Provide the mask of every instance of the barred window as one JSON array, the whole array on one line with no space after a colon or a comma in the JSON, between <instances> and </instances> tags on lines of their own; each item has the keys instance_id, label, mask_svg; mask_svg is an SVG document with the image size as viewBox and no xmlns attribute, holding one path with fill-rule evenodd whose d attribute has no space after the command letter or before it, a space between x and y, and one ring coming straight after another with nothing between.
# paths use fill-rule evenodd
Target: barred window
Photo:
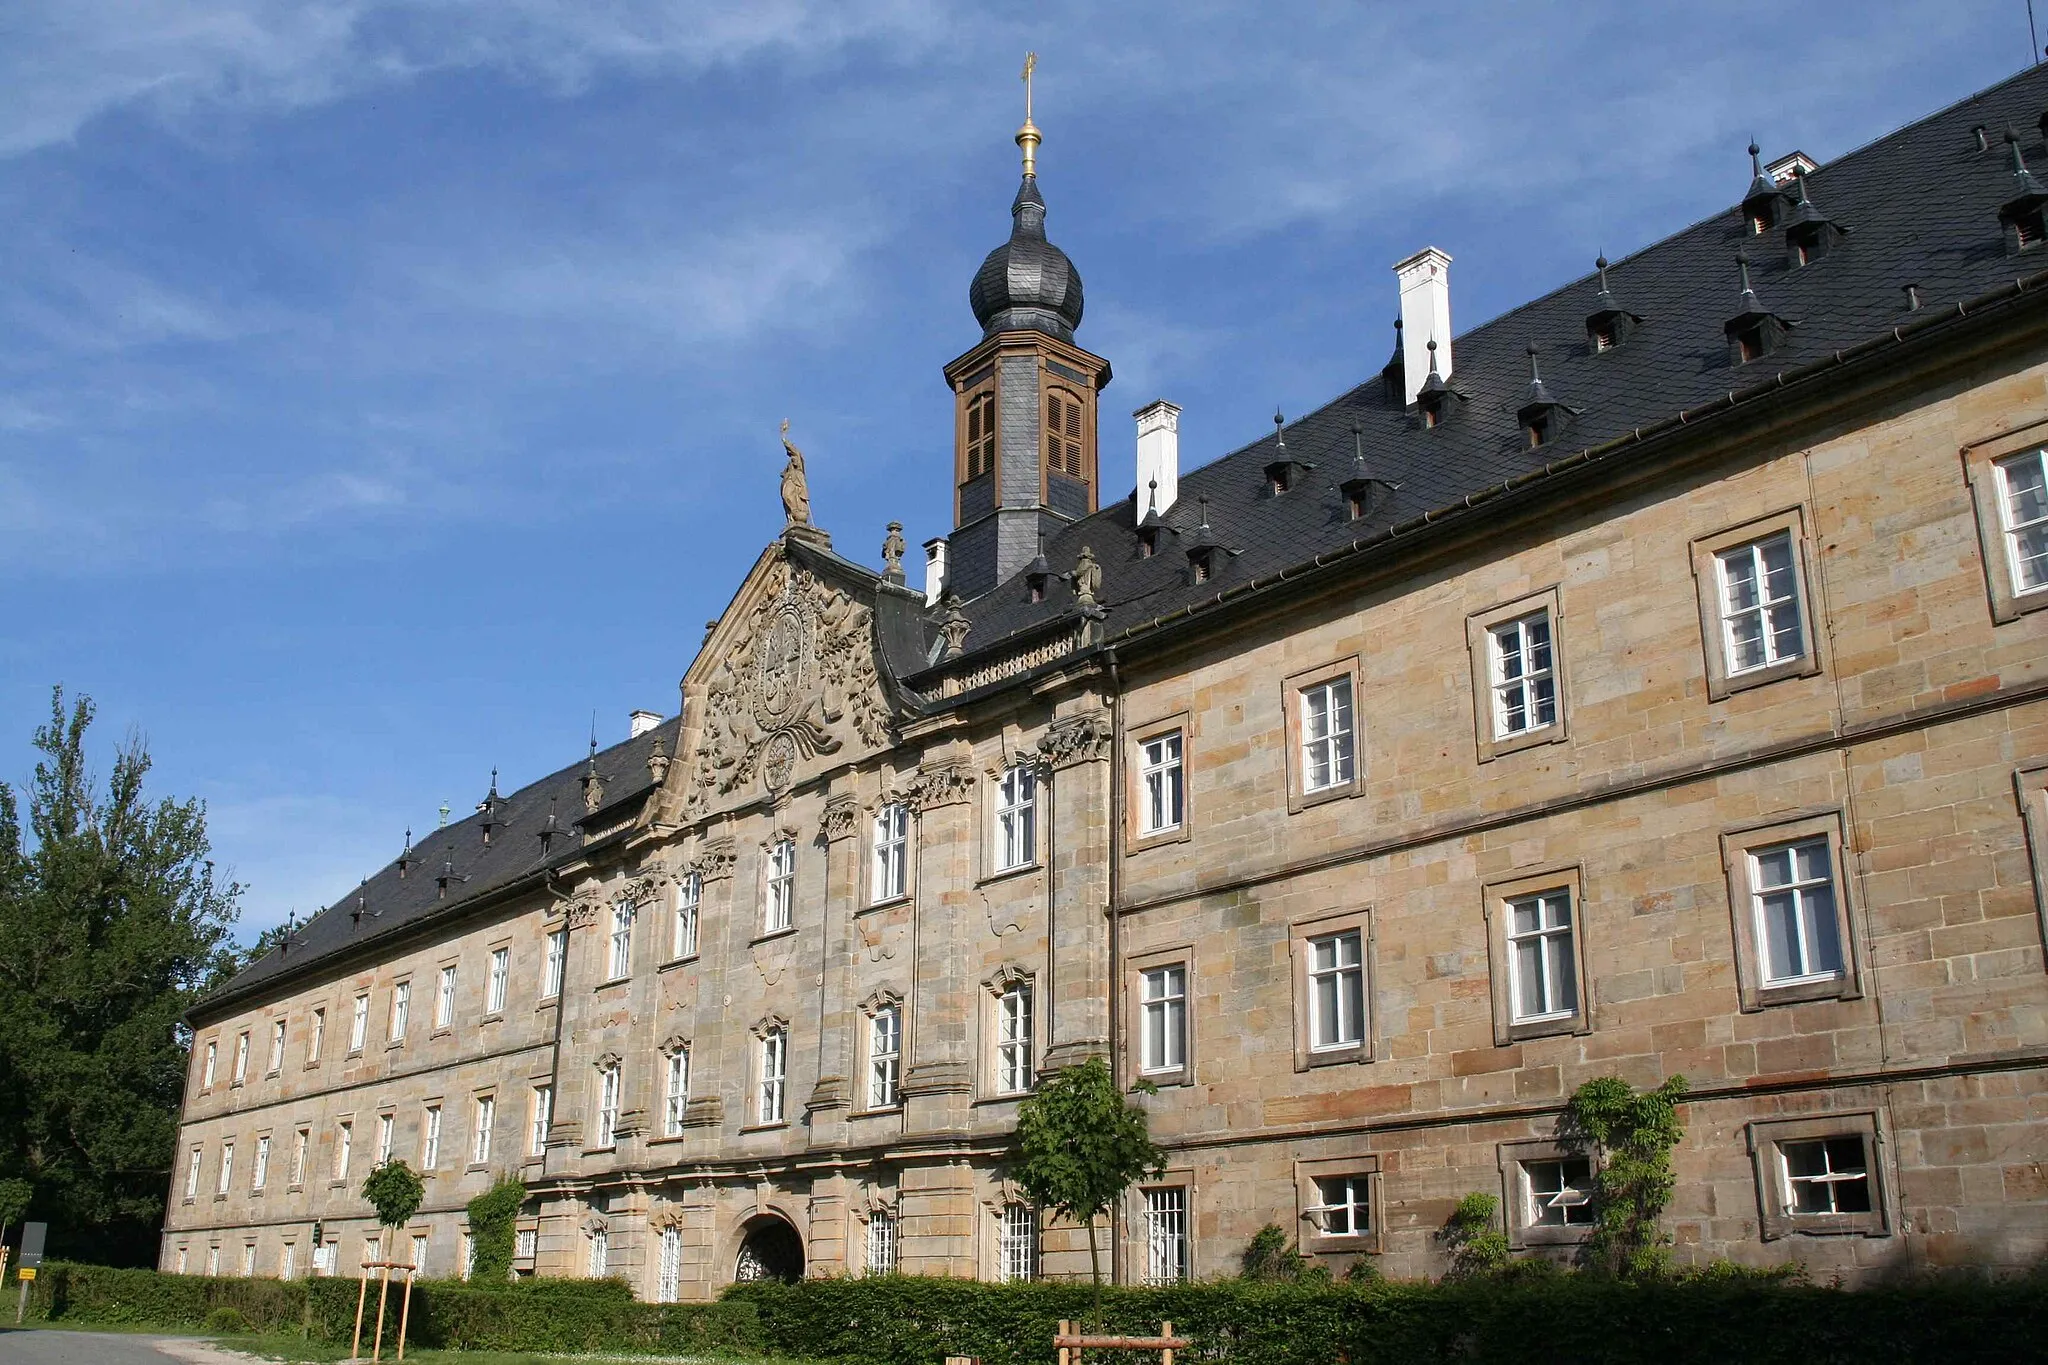
<instances>
[{"instance_id":1,"label":"barred window","mask_svg":"<svg viewBox=\"0 0 2048 1365\"><path fill-rule=\"evenodd\" d=\"M656 1295L657 1302L676 1302L680 1296L682 1261L682 1235L679 1227L671 1226L662 1229L660 1237L659 1262Z\"/></svg>"},{"instance_id":2,"label":"barred window","mask_svg":"<svg viewBox=\"0 0 2048 1365\"><path fill-rule=\"evenodd\" d=\"M877 1209L871 1213L867 1227L866 1240L866 1272L871 1275L894 1274L898 1265L898 1238L897 1215L892 1209Z\"/></svg>"},{"instance_id":3,"label":"barred window","mask_svg":"<svg viewBox=\"0 0 2048 1365\"><path fill-rule=\"evenodd\" d=\"M1024 1203L1012 1202L1003 1206L1000 1216L999 1243L999 1278L1006 1282L1023 1282L1036 1279L1038 1264L1038 1225L1034 1212Z\"/></svg>"},{"instance_id":4,"label":"barred window","mask_svg":"<svg viewBox=\"0 0 2048 1365\"><path fill-rule=\"evenodd\" d=\"M1158 1285L1185 1281L1189 1276L1189 1249L1187 1192L1184 1187L1144 1190L1147 1245L1147 1282Z\"/></svg>"}]
</instances>

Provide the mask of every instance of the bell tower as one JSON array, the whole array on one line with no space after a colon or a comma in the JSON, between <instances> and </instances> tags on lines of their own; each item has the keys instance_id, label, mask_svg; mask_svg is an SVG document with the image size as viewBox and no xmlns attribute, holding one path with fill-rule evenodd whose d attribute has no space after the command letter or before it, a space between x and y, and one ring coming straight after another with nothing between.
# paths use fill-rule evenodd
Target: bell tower
<instances>
[{"instance_id":1,"label":"bell tower","mask_svg":"<svg viewBox=\"0 0 2048 1365\"><path fill-rule=\"evenodd\" d=\"M1073 343L1083 312L1082 279L1066 255L1045 236L1045 205L1034 166L1041 135L1030 116L1030 77L1036 60L1026 58L1026 118L1015 139L1022 153L1023 177L1011 208L1013 227L1008 241L988 254L970 285L969 304L983 332L981 341L943 370L955 397L955 520L948 547L948 587L963 600L988 593L1031 561L1043 540L1098 508L1097 400L1111 378L1110 364Z\"/></svg>"}]
</instances>

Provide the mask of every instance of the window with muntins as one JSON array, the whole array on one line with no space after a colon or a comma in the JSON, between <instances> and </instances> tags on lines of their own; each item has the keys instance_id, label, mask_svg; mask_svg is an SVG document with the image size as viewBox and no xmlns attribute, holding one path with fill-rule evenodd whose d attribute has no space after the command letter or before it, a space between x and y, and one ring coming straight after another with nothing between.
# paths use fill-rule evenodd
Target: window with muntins
<instances>
[{"instance_id":1,"label":"window with muntins","mask_svg":"<svg viewBox=\"0 0 2048 1365\"><path fill-rule=\"evenodd\" d=\"M891 1004L877 1008L870 1020L868 1057L869 1069L868 1102L870 1109L893 1108L900 1103L900 1071L902 1032L901 1006Z\"/></svg>"},{"instance_id":2,"label":"window with muntins","mask_svg":"<svg viewBox=\"0 0 2048 1365\"><path fill-rule=\"evenodd\" d=\"M1363 1175L1315 1179L1317 1204L1308 1211L1314 1224L1324 1236L1367 1236L1371 1231L1369 1181Z\"/></svg>"},{"instance_id":3,"label":"window with muntins","mask_svg":"<svg viewBox=\"0 0 2048 1365\"><path fill-rule=\"evenodd\" d=\"M271 1036L269 1060L267 1066L267 1074L276 1075L281 1071L286 1040L287 1024L283 1018L273 1021Z\"/></svg>"},{"instance_id":4,"label":"window with muntins","mask_svg":"<svg viewBox=\"0 0 2048 1365\"><path fill-rule=\"evenodd\" d=\"M549 1128L552 1121L552 1102L553 1094L551 1085L538 1085L533 1088L530 1104L530 1131L529 1154L538 1156L544 1153Z\"/></svg>"},{"instance_id":5,"label":"window with muntins","mask_svg":"<svg viewBox=\"0 0 2048 1365\"><path fill-rule=\"evenodd\" d=\"M1499 739L1554 725L1557 719L1556 683L1552 657L1552 630L1548 611L1541 611L1491 628L1494 732Z\"/></svg>"},{"instance_id":6,"label":"window with muntins","mask_svg":"<svg viewBox=\"0 0 2048 1365\"><path fill-rule=\"evenodd\" d=\"M543 998L558 997L563 989L566 960L567 932L566 928L548 932L544 966L542 992Z\"/></svg>"},{"instance_id":7,"label":"window with muntins","mask_svg":"<svg viewBox=\"0 0 2048 1365\"><path fill-rule=\"evenodd\" d=\"M1167 1072L1181 1070L1186 1064L1186 970L1184 965L1176 964L1146 970L1141 975L1141 1072Z\"/></svg>"},{"instance_id":8,"label":"window with muntins","mask_svg":"<svg viewBox=\"0 0 2048 1365\"><path fill-rule=\"evenodd\" d=\"M246 1030L238 1034L232 1078L232 1084L241 1085L246 1079L251 1046L250 1035Z\"/></svg>"},{"instance_id":9,"label":"window with muntins","mask_svg":"<svg viewBox=\"0 0 2048 1365\"><path fill-rule=\"evenodd\" d=\"M908 807L901 803L889 803L878 809L873 822L873 857L871 879L871 902L878 903L904 896L907 883L907 850L909 815Z\"/></svg>"},{"instance_id":10,"label":"window with muntins","mask_svg":"<svg viewBox=\"0 0 2048 1365\"><path fill-rule=\"evenodd\" d=\"M870 1213L866 1234L865 1260L867 1274L880 1275L895 1273L898 1263L898 1230L896 1213L889 1209L876 1209Z\"/></svg>"},{"instance_id":11,"label":"window with muntins","mask_svg":"<svg viewBox=\"0 0 2048 1365\"><path fill-rule=\"evenodd\" d=\"M378 1163L388 1162L392 1154L395 1128L394 1115L384 1114L378 1118L378 1133L376 1146Z\"/></svg>"},{"instance_id":12,"label":"window with muntins","mask_svg":"<svg viewBox=\"0 0 2048 1365\"><path fill-rule=\"evenodd\" d=\"M767 876L763 889L763 931L770 933L790 929L793 924L796 848L793 840L783 839L769 849Z\"/></svg>"},{"instance_id":13,"label":"window with muntins","mask_svg":"<svg viewBox=\"0 0 2048 1365\"><path fill-rule=\"evenodd\" d=\"M1067 390L1055 389L1048 392L1046 408L1046 436L1047 470L1079 479L1082 473L1082 408L1078 399Z\"/></svg>"},{"instance_id":14,"label":"window with muntins","mask_svg":"<svg viewBox=\"0 0 2048 1365\"><path fill-rule=\"evenodd\" d=\"M354 997L349 1044L349 1049L352 1053L361 1051L365 1045L369 1010L369 994L363 993Z\"/></svg>"},{"instance_id":15,"label":"window with muntins","mask_svg":"<svg viewBox=\"0 0 2048 1365\"><path fill-rule=\"evenodd\" d=\"M1353 1048L1362 1043L1365 1036L1365 1008L1363 936L1358 930L1310 939L1308 949L1310 1037L1312 1049L1320 1051Z\"/></svg>"},{"instance_id":16,"label":"window with muntins","mask_svg":"<svg viewBox=\"0 0 2048 1365\"><path fill-rule=\"evenodd\" d=\"M1028 982L1013 982L1004 989L996 1001L997 1033L996 1080L998 1092L1007 1094L1023 1092L1031 1087L1033 1077L1032 1032L1032 991Z\"/></svg>"},{"instance_id":17,"label":"window with muntins","mask_svg":"<svg viewBox=\"0 0 2048 1365\"><path fill-rule=\"evenodd\" d=\"M409 1024L410 981L396 983L393 989L389 1026L389 1042L400 1042L405 1039Z\"/></svg>"},{"instance_id":18,"label":"window with muntins","mask_svg":"<svg viewBox=\"0 0 2048 1365\"><path fill-rule=\"evenodd\" d=\"M1188 1279L1190 1266L1187 1190L1184 1186L1144 1190L1144 1211L1147 1248L1147 1282L1155 1285L1178 1283Z\"/></svg>"},{"instance_id":19,"label":"window with muntins","mask_svg":"<svg viewBox=\"0 0 2048 1365\"><path fill-rule=\"evenodd\" d=\"M615 1145L617 1124L620 1108L621 1078L619 1065L614 1063L602 1068L600 1074L600 1088L595 1128L595 1146L602 1148Z\"/></svg>"},{"instance_id":20,"label":"window with muntins","mask_svg":"<svg viewBox=\"0 0 2048 1365\"><path fill-rule=\"evenodd\" d=\"M664 1116L664 1135L676 1136L681 1134L688 1101L689 1077L689 1055L687 1047L680 1047L667 1055L665 1075Z\"/></svg>"},{"instance_id":21,"label":"window with muntins","mask_svg":"<svg viewBox=\"0 0 2048 1365\"><path fill-rule=\"evenodd\" d=\"M490 1096L477 1097L475 1102L472 1159L472 1164L483 1165L489 1163L492 1147L492 1133L495 1117L495 1099Z\"/></svg>"},{"instance_id":22,"label":"window with muntins","mask_svg":"<svg viewBox=\"0 0 2048 1365\"><path fill-rule=\"evenodd\" d=\"M2009 562L2014 595L2030 593L2048 588L2048 463L2048 453L2036 450L1996 462L2003 537Z\"/></svg>"},{"instance_id":23,"label":"window with muntins","mask_svg":"<svg viewBox=\"0 0 2048 1365\"><path fill-rule=\"evenodd\" d=\"M1019 766L1008 769L1002 776L997 787L996 833L997 871L1005 871L1032 865L1036 860L1036 836L1037 775L1031 768Z\"/></svg>"},{"instance_id":24,"label":"window with muntins","mask_svg":"<svg viewBox=\"0 0 2048 1365\"><path fill-rule=\"evenodd\" d=\"M590 1232L588 1239L588 1273L590 1278L597 1279L605 1278L608 1272L608 1229L598 1228Z\"/></svg>"},{"instance_id":25,"label":"window with muntins","mask_svg":"<svg viewBox=\"0 0 2048 1365\"><path fill-rule=\"evenodd\" d=\"M218 1176L217 1194L226 1194L231 1187L234 1158L234 1143L228 1142L223 1145Z\"/></svg>"},{"instance_id":26,"label":"window with muntins","mask_svg":"<svg viewBox=\"0 0 2048 1365\"><path fill-rule=\"evenodd\" d=\"M215 1082L217 1070L218 1042L209 1040L205 1047L201 1082L202 1088L210 1088Z\"/></svg>"},{"instance_id":27,"label":"window with muntins","mask_svg":"<svg viewBox=\"0 0 2048 1365\"><path fill-rule=\"evenodd\" d=\"M1871 1213L1873 1206L1869 1170L1863 1137L1852 1135L1780 1142L1778 1146L1783 1182L1784 1210L1789 1216L1855 1214Z\"/></svg>"},{"instance_id":28,"label":"window with muntins","mask_svg":"<svg viewBox=\"0 0 2048 1365\"><path fill-rule=\"evenodd\" d=\"M697 873L691 872L683 875L677 882L675 918L672 941L672 957L679 959L695 956L698 952L699 912L701 897L701 876Z\"/></svg>"},{"instance_id":29,"label":"window with muntins","mask_svg":"<svg viewBox=\"0 0 2048 1365\"><path fill-rule=\"evenodd\" d=\"M305 1177L307 1159L310 1147L310 1129L302 1128L296 1131L290 1171L290 1184L295 1187L302 1185Z\"/></svg>"},{"instance_id":30,"label":"window with muntins","mask_svg":"<svg viewBox=\"0 0 2048 1365\"><path fill-rule=\"evenodd\" d=\"M491 951L487 981L486 1013L501 1014L506 1007L509 978L510 947L499 947Z\"/></svg>"},{"instance_id":31,"label":"window with muntins","mask_svg":"<svg viewBox=\"0 0 2048 1365\"><path fill-rule=\"evenodd\" d=\"M457 968L453 963L440 967L436 997L434 1025L437 1029L449 1027L453 1021L456 997Z\"/></svg>"},{"instance_id":32,"label":"window with muntins","mask_svg":"<svg viewBox=\"0 0 2048 1365\"><path fill-rule=\"evenodd\" d=\"M195 1199L202 1175L203 1157L203 1146L193 1146L190 1151L186 1177L184 1197L189 1200Z\"/></svg>"},{"instance_id":33,"label":"window with muntins","mask_svg":"<svg viewBox=\"0 0 2048 1365\"><path fill-rule=\"evenodd\" d=\"M1589 1226L1595 1221L1591 1202L1593 1186L1590 1161L1584 1157L1565 1157L1556 1159L1527 1160L1519 1163L1523 1196L1525 1201L1524 1224L1529 1227L1570 1227Z\"/></svg>"},{"instance_id":34,"label":"window with muntins","mask_svg":"<svg viewBox=\"0 0 2048 1365\"><path fill-rule=\"evenodd\" d=\"M786 1029L777 1028L771 1030L759 1040L757 1107L757 1122L764 1125L780 1123L785 1120L788 1039Z\"/></svg>"},{"instance_id":35,"label":"window with muntins","mask_svg":"<svg viewBox=\"0 0 2048 1365\"><path fill-rule=\"evenodd\" d=\"M1142 791L1140 833L1150 835L1178 829L1184 820L1184 781L1182 736L1178 730L1142 742L1140 746L1140 778Z\"/></svg>"},{"instance_id":36,"label":"window with muntins","mask_svg":"<svg viewBox=\"0 0 2048 1365\"><path fill-rule=\"evenodd\" d=\"M324 1008L316 1008L312 1013L309 1041L307 1047L307 1065L317 1065L324 1041L325 1013Z\"/></svg>"},{"instance_id":37,"label":"window with muntins","mask_svg":"<svg viewBox=\"0 0 2048 1365\"><path fill-rule=\"evenodd\" d=\"M1352 691L1350 678L1341 678L1302 689L1300 722L1304 791L1311 794L1349 784L1354 774Z\"/></svg>"},{"instance_id":38,"label":"window with muntins","mask_svg":"<svg viewBox=\"0 0 2048 1365\"><path fill-rule=\"evenodd\" d=\"M1511 966L1512 1018L1519 1023L1570 1017L1579 1010L1571 894L1565 888L1508 900L1508 956Z\"/></svg>"},{"instance_id":39,"label":"window with muntins","mask_svg":"<svg viewBox=\"0 0 2048 1365\"><path fill-rule=\"evenodd\" d=\"M1790 533L1782 531L1716 555L1720 590L1722 630L1727 672L1732 677L1803 656L1806 651L1796 557Z\"/></svg>"},{"instance_id":40,"label":"window with muntins","mask_svg":"<svg viewBox=\"0 0 2048 1365\"><path fill-rule=\"evenodd\" d=\"M439 1164L442 1118L442 1108L438 1105L429 1105L424 1111L421 1162L423 1170L435 1170Z\"/></svg>"},{"instance_id":41,"label":"window with muntins","mask_svg":"<svg viewBox=\"0 0 2048 1365\"><path fill-rule=\"evenodd\" d=\"M1001 1209L998 1242L998 1276L1004 1282L1026 1282L1036 1278L1038 1255L1038 1229L1036 1217L1027 1205L1011 1201Z\"/></svg>"},{"instance_id":42,"label":"window with muntins","mask_svg":"<svg viewBox=\"0 0 2048 1365\"><path fill-rule=\"evenodd\" d=\"M632 936L635 908L630 901L621 899L612 905L609 947L608 980L617 980L630 976Z\"/></svg>"},{"instance_id":43,"label":"window with muntins","mask_svg":"<svg viewBox=\"0 0 2048 1365\"><path fill-rule=\"evenodd\" d=\"M353 1127L350 1121L341 1121L338 1126L333 1169L333 1178L338 1181L346 1180L351 1166Z\"/></svg>"},{"instance_id":44,"label":"window with muntins","mask_svg":"<svg viewBox=\"0 0 2048 1365\"><path fill-rule=\"evenodd\" d=\"M675 1302L679 1299L682 1267L682 1237L680 1228L671 1226L661 1230L656 1295L657 1302Z\"/></svg>"},{"instance_id":45,"label":"window with muntins","mask_svg":"<svg viewBox=\"0 0 2048 1365\"><path fill-rule=\"evenodd\" d=\"M1750 851L1749 860L1761 980L1766 987L1821 981L1841 977L1844 968L1828 839L1821 837Z\"/></svg>"}]
</instances>

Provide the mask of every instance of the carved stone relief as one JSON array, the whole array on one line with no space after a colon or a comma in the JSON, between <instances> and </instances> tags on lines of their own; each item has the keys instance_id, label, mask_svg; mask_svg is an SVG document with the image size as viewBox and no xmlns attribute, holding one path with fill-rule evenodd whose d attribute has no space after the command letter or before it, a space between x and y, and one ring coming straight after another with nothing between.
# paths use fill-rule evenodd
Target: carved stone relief
<instances>
[{"instance_id":1,"label":"carved stone relief","mask_svg":"<svg viewBox=\"0 0 2048 1365\"><path fill-rule=\"evenodd\" d=\"M1057 768L1084 761L1107 760L1112 728L1107 712L1095 710L1061 718L1052 724L1038 745L1039 752L1050 766Z\"/></svg>"}]
</instances>

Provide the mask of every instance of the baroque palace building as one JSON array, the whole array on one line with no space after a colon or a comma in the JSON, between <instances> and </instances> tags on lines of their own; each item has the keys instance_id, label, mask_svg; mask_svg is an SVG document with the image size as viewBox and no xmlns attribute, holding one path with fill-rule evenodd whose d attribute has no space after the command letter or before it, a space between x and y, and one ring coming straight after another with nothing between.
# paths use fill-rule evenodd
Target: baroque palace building
<instances>
[{"instance_id":1,"label":"baroque palace building","mask_svg":"<svg viewBox=\"0 0 2048 1365\"><path fill-rule=\"evenodd\" d=\"M1097 409L1111 366L1079 345L1081 277L1047 237L1029 120L1011 234L972 279L979 341L943 370L956 399L955 522L911 587L892 525L880 573L842 556L811 518L800 452L788 448L785 533L764 549L683 677L678 717L636 716L632 736L422 839L193 1011L194 1051L160 1264L185 1273L350 1273L377 1236L359 1183L388 1154L427 1172L427 1202L392 1253L444 1276L464 1268L465 1203L507 1173L526 1184L515 1263L520 1274L621 1276L649 1299L706 1298L737 1277L901 1272L994 1278L1086 1274L1083 1236L1033 1210L1005 1167L1019 1101L1046 1073L1101 1053L1139 1094L1171 1165L1130 1193L1107 1242L1122 1281L1223 1275L1269 1221L1337 1272L1366 1257L1397 1277L1441 1272L1437 1231L1461 1195L1497 1193L1514 1246L1559 1256L1587 1234L1588 1156L1559 1141L1562 1104L1589 1077L1690 1081L1669 1226L1681 1261L1804 1262L1823 1275L2035 1263L2048 1248L2048 466L2048 184L2048 68L2039 67L1826 165L1753 156L1738 204L1460 336L1450 326L1449 255L1427 248L1394 267L1403 326L1390 362L1316 412L1183 473L1172 404L1138 409L1133 464L1099 445Z\"/></svg>"}]
</instances>

